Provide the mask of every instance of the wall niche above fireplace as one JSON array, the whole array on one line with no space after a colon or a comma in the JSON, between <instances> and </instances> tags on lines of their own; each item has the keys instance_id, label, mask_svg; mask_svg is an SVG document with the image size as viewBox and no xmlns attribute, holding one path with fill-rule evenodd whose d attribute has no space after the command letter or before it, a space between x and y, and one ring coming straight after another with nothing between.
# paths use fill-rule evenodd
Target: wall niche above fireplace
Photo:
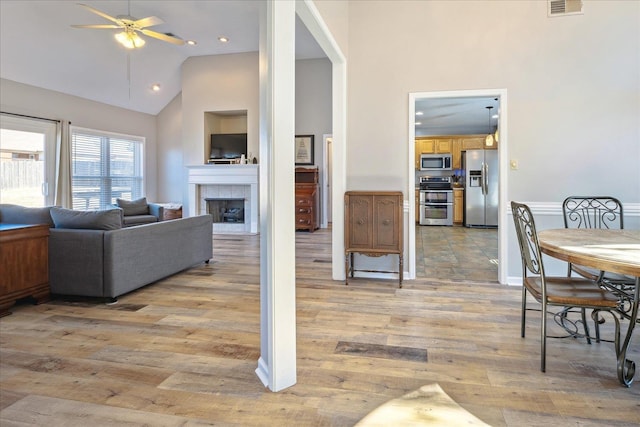
<instances>
[{"instance_id":1,"label":"wall niche above fireplace","mask_svg":"<svg viewBox=\"0 0 640 427\"><path fill-rule=\"evenodd\" d=\"M231 164L240 162L233 159L221 159L215 162L209 161L213 158L218 157L212 151L211 134L247 134L247 118L247 110L234 110L232 111L210 111L204 112L204 136L203 147L204 163L216 163ZM251 151L249 142L247 139L247 151L244 156L250 160L254 155Z\"/></svg>"}]
</instances>

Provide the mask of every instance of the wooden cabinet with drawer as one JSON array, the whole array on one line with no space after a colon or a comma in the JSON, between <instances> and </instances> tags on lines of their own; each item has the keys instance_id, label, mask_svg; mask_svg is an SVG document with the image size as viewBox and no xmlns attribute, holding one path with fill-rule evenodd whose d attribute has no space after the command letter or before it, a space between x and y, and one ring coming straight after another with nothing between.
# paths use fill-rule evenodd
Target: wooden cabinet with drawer
<instances>
[{"instance_id":1,"label":"wooden cabinet with drawer","mask_svg":"<svg viewBox=\"0 0 640 427\"><path fill-rule=\"evenodd\" d=\"M306 230L312 232L319 228L320 219L319 202L318 168L305 168L299 167L295 169L295 226L296 230Z\"/></svg>"}]
</instances>

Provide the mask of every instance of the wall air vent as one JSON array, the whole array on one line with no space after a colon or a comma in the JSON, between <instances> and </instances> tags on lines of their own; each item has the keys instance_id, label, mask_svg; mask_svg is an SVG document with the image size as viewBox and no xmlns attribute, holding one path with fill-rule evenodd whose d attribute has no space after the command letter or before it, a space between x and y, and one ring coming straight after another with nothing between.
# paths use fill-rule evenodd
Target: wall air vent
<instances>
[{"instance_id":1,"label":"wall air vent","mask_svg":"<svg viewBox=\"0 0 640 427\"><path fill-rule=\"evenodd\" d=\"M548 17L582 14L583 2L582 0L548 0Z\"/></svg>"}]
</instances>

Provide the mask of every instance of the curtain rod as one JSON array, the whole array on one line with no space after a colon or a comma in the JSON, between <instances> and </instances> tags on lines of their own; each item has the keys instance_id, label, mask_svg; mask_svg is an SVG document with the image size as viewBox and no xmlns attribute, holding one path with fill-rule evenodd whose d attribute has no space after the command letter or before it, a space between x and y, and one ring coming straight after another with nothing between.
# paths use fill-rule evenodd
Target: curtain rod
<instances>
[{"instance_id":1,"label":"curtain rod","mask_svg":"<svg viewBox=\"0 0 640 427\"><path fill-rule=\"evenodd\" d=\"M26 118L28 118L52 122L59 123L62 121L55 119L51 119L34 116L20 114L1 111L0 110L0 114L4 114L14 116Z\"/></svg>"}]
</instances>

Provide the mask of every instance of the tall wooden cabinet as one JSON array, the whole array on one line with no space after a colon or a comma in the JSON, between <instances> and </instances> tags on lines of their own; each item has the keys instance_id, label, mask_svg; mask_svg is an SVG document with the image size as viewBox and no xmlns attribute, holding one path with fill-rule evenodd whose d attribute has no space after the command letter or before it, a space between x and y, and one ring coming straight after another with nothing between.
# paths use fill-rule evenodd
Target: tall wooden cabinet
<instances>
[{"instance_id":1,"label":"tall wooden cabinet","mask_svg":"<svg viewBox=\"0 0 640 427\"><path fill-rule=\"evenodd\" d=\"M345 282L348 286L348 277L354 277L354 271L369 271L367 270L355 270L353 253L359 253L368 256L377 257L390 254L398 254L398 262L399 287L402 287L403 273L403 197L402 192L388 192L350 191L345 193L345 264L347 278ZM379 271L387 273L395 273L395 271Z\"/></svg>"},{"instance_id":2,"label":"tall wooden cabinet","mask_svg":"<svg viewBox=\"0 0 640 427\"><path fill-rule=\"evenodd\" d=\"M297 167L295 170L295 224L296 230L306 230L312 232L319 228L320 218L319 192L318 177L318 167L312 168Z\"/></svg>"}]
</instances>

